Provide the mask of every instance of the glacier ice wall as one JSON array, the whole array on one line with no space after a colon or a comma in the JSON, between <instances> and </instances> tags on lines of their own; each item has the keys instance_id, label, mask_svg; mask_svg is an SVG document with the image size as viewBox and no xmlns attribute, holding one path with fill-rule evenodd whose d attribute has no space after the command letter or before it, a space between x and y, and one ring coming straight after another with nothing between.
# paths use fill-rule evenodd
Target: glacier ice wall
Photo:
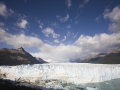
<instances>
[{"instance_id":1,"label":"glacier ice wall","mask_svg":"<svg viewBox=\"0 0 120 90\"><path fill-rule=\"evenodd\" d=\"M10 66L0 66L0 77L4 79L8 79L16 81L25 82L27 82L44 86L46 84L48 84L48 87L51 84L58 83L58 81L61 81L63 83L70 83L77 84L94 83L106 81L114 79L120 78L120 65L118 64L114 65L116 64L109 65L105 64L97 64L79 63L51 63L47 64L42 64L28 65ZM52 82L49 81L52 80Z\"/></svg>"}]
</instances>

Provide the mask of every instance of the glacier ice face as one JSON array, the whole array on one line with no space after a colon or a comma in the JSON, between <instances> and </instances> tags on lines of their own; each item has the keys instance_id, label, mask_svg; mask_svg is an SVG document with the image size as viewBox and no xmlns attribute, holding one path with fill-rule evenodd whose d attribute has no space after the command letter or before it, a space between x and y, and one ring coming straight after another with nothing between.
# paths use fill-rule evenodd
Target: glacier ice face
<instances>
[{"instance_id":1,"label":"glacier ice face","mask_svg":"<svg viewBox=\"0 0 120 90\"><path fill-rule=\"evenodd\" d=\"M87 83L95 83L102 82L114 79L116 79L120 78L120 64L114 64L110 65L104 64L97 64L79 63L50 63L48 64L42 64L28 65L10 66L0 66L0 77L2 77L4 79L8 79L16 81L32 83L32 84L39 85L43 86L48 87L52 85L54 86L51 86L55 88L59 88L62 87L58 84L60 83L65 83L63 84L69 83L78 85L81 84L83 85ZM87 90L99 90L95 88L89 88L88 86Z\"/></svg>"}]
</instances>

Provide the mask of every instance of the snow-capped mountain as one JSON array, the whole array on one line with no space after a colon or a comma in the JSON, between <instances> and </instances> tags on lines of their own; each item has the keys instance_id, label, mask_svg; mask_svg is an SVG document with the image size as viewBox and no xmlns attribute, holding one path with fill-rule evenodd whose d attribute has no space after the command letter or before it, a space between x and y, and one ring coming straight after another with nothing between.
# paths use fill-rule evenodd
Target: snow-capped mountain
<instances>
[{"instance_id":1,"label":"snow-capped mountain","mask_svg":"<svg viewBox=\"0 0 120 90\"><path fill-rule=\"evenodd\" d=\"M80 61L79 57L78 59L70 59L69 62L74 63L76 63Z\"/></svg>"},{"instance_id":2,"label":"snow-capped mountain","mask_svg":"<svg viewBox=\"0 0 120 90\"><path fill-rule=\"evenodd\" d=\"M49 63L41 58L37 57L36 57L36 61L37 60L41 63Z\"/></svg>"}]
</instances>

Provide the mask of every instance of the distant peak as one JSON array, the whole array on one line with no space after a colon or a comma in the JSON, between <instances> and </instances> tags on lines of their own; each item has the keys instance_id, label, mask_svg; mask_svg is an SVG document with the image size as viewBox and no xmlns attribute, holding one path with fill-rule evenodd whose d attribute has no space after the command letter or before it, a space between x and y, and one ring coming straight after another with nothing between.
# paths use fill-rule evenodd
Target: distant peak
<instances>
[{"instance_id":1,"label":"distant peak","mask_svg":"<svg viewBox=\"0 0 120 90\"><path fill-rule=\"evenodd\" d=\"M4 48L0 49L2 51L8 51L8 49L7 48Z\"/></svg>"},{"instance_id":2,"label":"distant peak","mask_svg":"<svg viewBox=\"0 0 120 90\"><path fill-rule=\"evenodd\" d=\"M24 48L21 47L17 49L20 51L25 51Z\"/></svg>"},{"instance_id":3,"label":"distant peak","mask_svg":"<svg viewBox=\"0 0 120 90\"><path fill-rule=\"evenodd\" d=\"M101 54L97 54L100 55L106 55L108 53L99 53Z\"/></svg>"}]
</instances>

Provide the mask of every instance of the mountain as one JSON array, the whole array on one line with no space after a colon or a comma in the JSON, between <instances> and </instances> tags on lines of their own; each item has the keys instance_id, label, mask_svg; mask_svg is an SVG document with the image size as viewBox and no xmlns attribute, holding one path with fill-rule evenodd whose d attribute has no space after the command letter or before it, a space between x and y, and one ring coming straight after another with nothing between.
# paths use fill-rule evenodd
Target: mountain
<instances>
[{"instance_id":1,"label":"mountain","mask_svg":"<svg viewBox=\"0 0 120 90\"><path fill-rule=\"evenodd\" d=\"M114 50L107 54L116 53L120 53L120 48L118 48Z\"/></svg>"},{"instance_id":2,"label":"mountain","mask_svg":"<svg viewBox=\"0 0 120 90\"><path fill-rule=\"evenodd\" d=\"M99 59L100 60L95 61L94 63L107 64L120 64L120 48L118 48L114 50L109 53L104 57Z\"/></svg>"},{"instance_id":3,"label":"mountain","mask_svg":"<svg viewBox=\"0 0 120 90\"><path fill-rule=\"evenodd\" d=\"M118 48L108 53L101 53L97 55L87 58L83 59L84 60L79 60L78 63L91 63L104 64L120 64L120 48Z\"/></svg>"},{"instance_id":4,"label":"mountain","mask_svg":"<svg viewBox=\"0 0 120 90\"><path fill-rule=\"evenodd\" d=\"M21 47L22 48L14 49L10 49L6 48L0 49L0 65L14 65L29 64L40 64L40 63L37 59L27 52Z\"/></svg>"},{"instance_id":5,"label":"mountain","mask_svg":"<svg viewBox=\"0 0 120 90\"><path fill-rule=\"evenodd\" d=\"M35 58L41 63L49 63L47 62L41 58L37 58L37 57Z\"/></svg>"},{"instance_id":6,"label":"mountain","mask_svg":"<svg viewBox=\"0 0 120 90\"><path fill-rule=\"evenodd\" d=\"M106 53L100 53L100 54L93 56L80 60L79 59L79 63L92 63L98 60L106 55Z\"/></svg>"},{"instance_id":7,"label":"mountain","mask_svg":"<svg viewBox=\"0 0 120 90\"><path fill-rule=\"evenodd\" d=\"M74 63L80 62L78 61L81 59L77 58L79 59L70 59L69 62Z\"/></svg>"}]
</instances>

